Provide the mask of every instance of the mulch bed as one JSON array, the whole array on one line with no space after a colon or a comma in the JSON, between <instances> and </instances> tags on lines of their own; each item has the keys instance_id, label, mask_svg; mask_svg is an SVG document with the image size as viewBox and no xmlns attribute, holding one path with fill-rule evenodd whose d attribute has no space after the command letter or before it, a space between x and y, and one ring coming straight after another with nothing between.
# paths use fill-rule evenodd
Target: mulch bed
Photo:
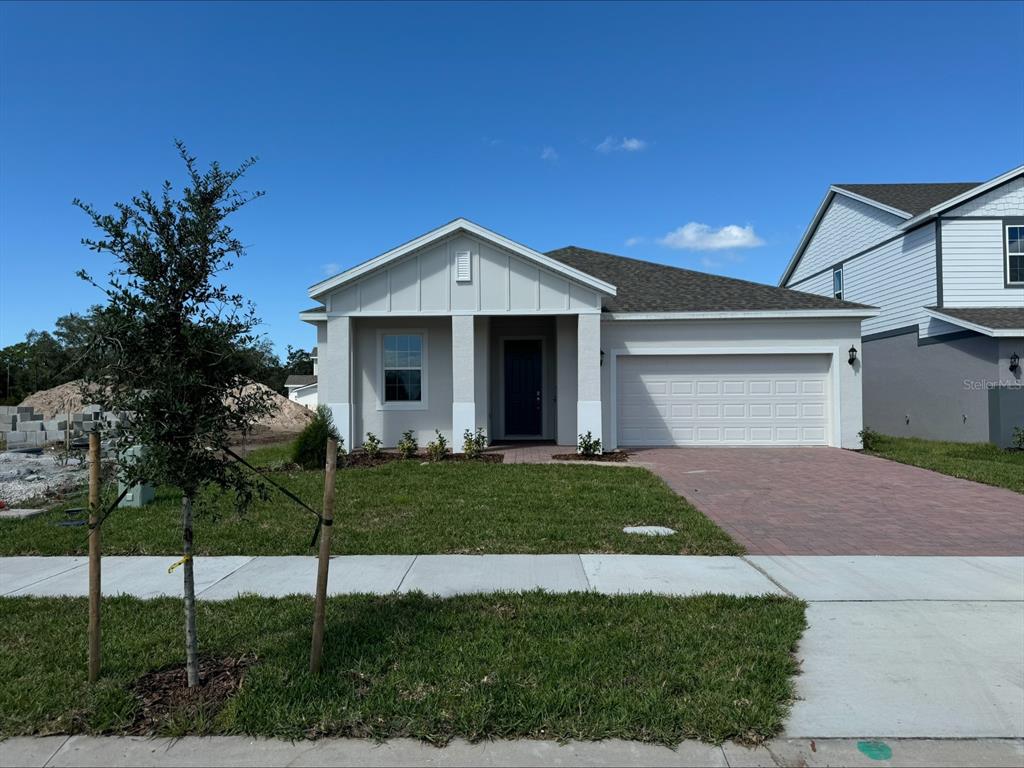
<instances>
[{"instance_id":1,"label":"mulch bed","mask_svg":"<svg viewBox=\"0 0 1024 768\"><path fill-rule=\"evenodd\" d=\"M576 453L555 454L551 457L556 460L569 461L615 462L627 462L629 454L623 451L614 451L588 456L586 456Z\"/></svg>"},{"instance_id":2,"label":"mulch bed","mask_svg":"<svg viewBox=\"0 0 1024 768\"><path fill-rule=\"evenodd\" d=\"M381 453L376 456L371 457L360 451L345 455L344 464L338 468L369 468L392 462L406 460L396 453ZM504 463L504 453L484 453L474 459L469 459L463 454L449 454L445 457L444 462L455 462L474 461L482 463ZM421 452L407 460L421 462L430 461L425 453Z\"/></svg>"},{"instance_id":3,"label":"mulch bed","mask_svg":"<svg viewBox=\"0 0 1024 768\"><path fill-rule=\"evenodd\" d=\"M202 712L209 718L222 708L225 703L240 687L247 669L257 660L251 656L217 658L202 658L199 662L200 685L190 689L187 685L187 675L184 665L169 668L148 673L139 678L133 690L140 704L135 720L127 732L134 735L146 735L154 733L171 717L178 715L189 717Z\"/></svg>"}]
</instances>

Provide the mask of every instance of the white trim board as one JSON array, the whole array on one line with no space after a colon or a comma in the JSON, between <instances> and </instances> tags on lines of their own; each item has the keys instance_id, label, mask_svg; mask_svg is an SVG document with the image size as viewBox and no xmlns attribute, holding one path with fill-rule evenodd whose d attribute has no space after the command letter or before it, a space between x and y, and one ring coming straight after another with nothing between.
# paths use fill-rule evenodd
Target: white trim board
<instances>
[{"instance_id":1,"label":"white trim board","mask_svg":"<svg viewBox=\"0 0 1024 768\"><path fill-rule=\"evenodd\" d=\"M941 311L925 308L925 312L930 316L936 319L974 331L992 337L1020 337L1024 336L1024 328L1010 329L996 329L985 326L942 313Z\"/></svg>"},{"instance_id":2,"label":"white trim board","mask_svg":"<svg viewBox=\"0 0 1024 768\"><path fill-rule=\"evenodd\" d=\"M429 245L445 239L461 231L473 235L502 249L532 261L546 268L607 295L616 296L615 286L569 266L463 218L459 218L367 261L311 286L308 290L309 297L315 299L339 287L402 257Z\"/></svg>"},{"instance_id":3,"label":"white trim board","mask_svg":"<svg viewBox=\"0 0 1024 768\"><path fill-rule=\"evenodd\" d=\"M843 318L868 318L878 316L882 311L873 307L863 309L826 309L780 310L718 311L676 312L614 312L602 314L602 319L609 319L619 321L648 320L702 320L735 319L743 320L756 319Z\"/></svg>"}]
</instances>

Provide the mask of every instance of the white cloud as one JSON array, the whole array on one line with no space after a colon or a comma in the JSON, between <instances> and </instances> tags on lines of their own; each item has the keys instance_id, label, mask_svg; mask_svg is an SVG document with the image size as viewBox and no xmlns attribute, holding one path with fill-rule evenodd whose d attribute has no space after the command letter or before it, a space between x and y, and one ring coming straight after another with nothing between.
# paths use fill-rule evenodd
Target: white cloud
<instances>
[{"instance_id":1,"label":"white cloud","mask_svg":"<svg viewBox=\"0 0 1024 768\"><path fill-rule=\"evenodd\" d=\"M540 154L542 160L551 161L557 161L559 157L558 153L553 147L549 146L545 146L542 150L541 155Z\"/></svg>"},{"instance_id":2,"label":"white cloud","mask_svg":"<svg viewBox=\"0 0 1024 768\"><path fill-rule=\"evenodd\" d=\"M752 226L725 225L717 230L703 223L691 222L667 234L659 240L660 244L671 248L685 250L713 251L729 249L759 247L765 242L756 235Z\"/></svg>"},{"instance_id":3,"label":"white cloud","mask_svg":"<svg viewBox=\"0 0 1024 768\"><path fill-rule=\"evenodd\" d=\"M333 263L326 263L321 266L322 271L325 276L329 277L337 274L342 271L340 265L332 262Z\"/></svg>"},{"instance_id":4,"label":"white cloud","mask_svg":"<svg viewBox=\"0 0 1024 768\"><path fill-rule=\"evenodd\" d=\"M602 153L609 153L615 151L635 152L640 151L646 148L647 144L645 140L634 137L624 137L620 139L612 136L607 136L603 141L596 145L595 150Z\"/></svg>"},{"instance_id":5,"label":"white cloud","mask_svg":"<svg viewBox=\"0 0 1024 768\"><path fill-rule=\"evenodd\" d=\"M632 247L644 242L645 238L641 236L634 236L626 239L625 244L626 247Z\"/></svg>"}]
</instances>

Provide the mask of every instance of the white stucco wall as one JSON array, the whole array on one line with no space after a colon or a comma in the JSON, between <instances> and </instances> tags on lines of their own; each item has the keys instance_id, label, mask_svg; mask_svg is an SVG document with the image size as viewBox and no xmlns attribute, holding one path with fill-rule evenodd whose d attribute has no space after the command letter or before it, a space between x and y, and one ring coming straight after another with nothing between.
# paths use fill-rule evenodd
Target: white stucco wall
<instances>
[{"instance_id":1,"label":"white stucco wall","mask_svg":"<svg viewBox=\"0 0 1024 768\"><path fill-rule=\"evenodd\" d=\"M299 388L294 388L289 391L289 399L307 408L315 410L318 404L318 388L316 384Z\"/></svg>"},{"instance_id":2,"label":"white stucco wall","mask_svg":"<svg viewBox=\"0 0 1024 768\"><path fill-rule=\"evenodd\" d=\"M604 321L601 325L601 348L606 353L601 375L603 442L609 448L615 448L612 426L616 413L612 392L612 382L616 372L617 355L683 352L706 350L728 354L766 354L779 351L817 353L827 350L835 354L829 376L834 388L838 387L838 420L833 423L832 444L847 448L861 448L858 432L862 429L862 402L860 364L852 367L847 363L847 351L851 345L860 349L860 321L856 319L814 319L773 320L769 319L741 320ZM834 415L836 403L832 402Z\"/></svg>"},{"instance_id":3,"label":"white stucco wall","mask_svg":"<svg viewBox=\"0 0 1024 768\"><path fill-rule=\"evenodd\" d=\"M451 440L453 392L452 357L452 329L450 317L390 318L353 318L353 434L352 447L361 446L367 431L374 432L388 448L394 446L406 429L413 429L421 446L435 438L434 430L439 429ZM382 404L380 354L380 332L424 332L426 339L426 402L414 409L390 409Z\"/></svg>"}]
</instances>

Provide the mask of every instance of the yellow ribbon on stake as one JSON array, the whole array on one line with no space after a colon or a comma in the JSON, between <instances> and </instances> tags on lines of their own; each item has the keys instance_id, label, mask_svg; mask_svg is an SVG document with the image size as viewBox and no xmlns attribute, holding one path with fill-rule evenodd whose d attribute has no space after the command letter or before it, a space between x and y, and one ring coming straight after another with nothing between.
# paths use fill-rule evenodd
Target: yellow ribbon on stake
<instances>
[{"instance_id":1,"label":"yellow ribbon on stake","mask_svg":"<svg viewBox=\"0 0 1024 768\"><path fill-rule=\"evenodd\" d=\"M183 564L192 559L192 555L185 555L179 560L171 565L167 571L169 575L176 569Z\"/></svg>"}]
</instances>

